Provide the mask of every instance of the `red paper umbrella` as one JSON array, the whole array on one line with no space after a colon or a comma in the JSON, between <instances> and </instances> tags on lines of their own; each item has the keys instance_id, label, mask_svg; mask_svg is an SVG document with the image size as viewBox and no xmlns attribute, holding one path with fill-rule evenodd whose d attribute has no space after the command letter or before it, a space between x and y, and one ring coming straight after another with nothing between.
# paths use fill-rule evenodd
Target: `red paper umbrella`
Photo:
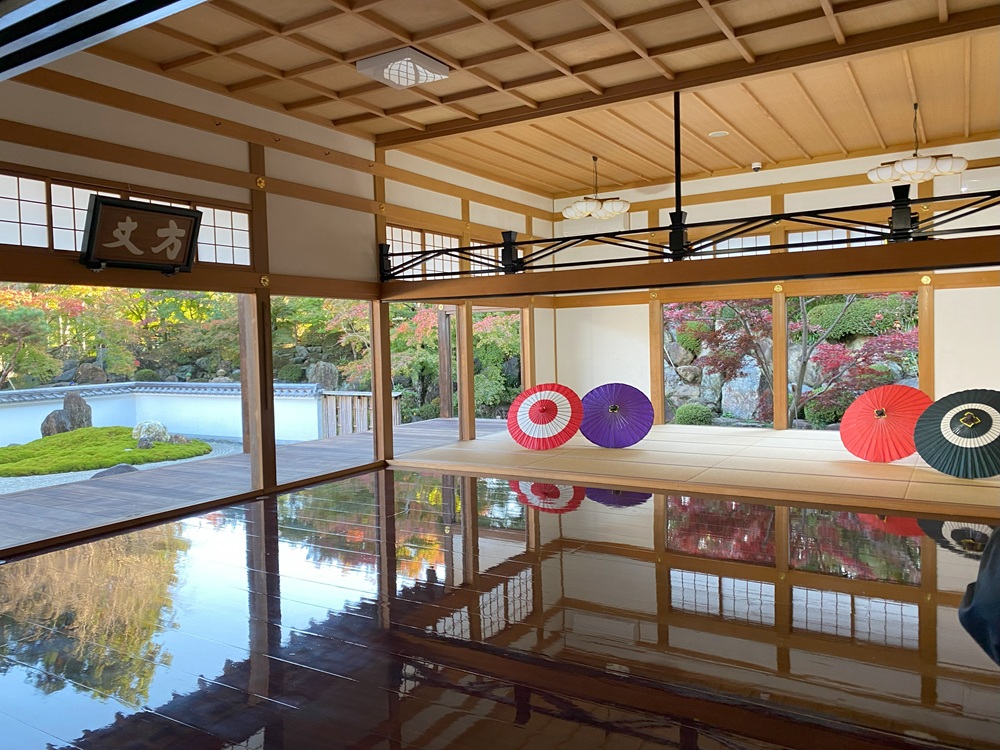
<instances>
[{"instance_id":1,"label":"red paper umbrella","mask_svg":"<svg viewBox=\"0 0 1000 750\"><path fill-rule=\"evenodd\" d=\"M899 385L888 385L873 389L859 396L846 411L841 421L840 434L844 446L853 454L867 461L880 462L890 462L912 455L916 450L913 437L914 428L920 416L933 402L926 394L915 388Z\"/></svg>"},{"instance_id":2,"label":"red paper umbrella","mask_svg":"<svg viewBox=\"0 0 1000 750\"><path fill-rule=\"evenodd\" d=\"M921 538L924 534L915 517L890 516L871 514L857 514L858 520L868 529L898 536L913 537Z\"/></svg>"},{"instance_id":3,"label":"red paper umbrella","mask_svg":"<svg viewBox=\"0 0 1000 750\"><path fill-rule=\"evenodd\" d=\"M515 493L517 500L523 504L533 507L543 512L560 514L569 512L578 508L585 496L586 488L568 485L559 485L547 483L535 483L524 481L510 481L510 487Z\"/></svg>"},{"instance_id":4,"label":"red paper umbrella","mask_svg":"<svg viewBox=\"0 0 1000 750\"><path fill-rule=\"evenodd\" d=\"M516 398L509 409L507 421L509 433L518 444L531 450L546 450L560 446L570 439L579 429L583 415L582 403L574 391L560 384L550 383L535 386L524 391Z\"/></svg>"}]
</instances>

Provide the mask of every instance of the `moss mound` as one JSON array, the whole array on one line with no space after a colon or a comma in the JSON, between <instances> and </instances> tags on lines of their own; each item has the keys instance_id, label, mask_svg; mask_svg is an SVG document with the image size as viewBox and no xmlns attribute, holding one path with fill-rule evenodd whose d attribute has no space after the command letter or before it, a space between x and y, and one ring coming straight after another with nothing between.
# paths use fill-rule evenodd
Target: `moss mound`
<instances>
[{"instance_id":1,"label":"moss mound","mask_svg":"<svg viewBox=\"0 0 1000 750\"><path fill-rule=\"evenodd\" d=\"M135 439L131 437L131 427L90 427L46 437L24 444L0 448L0 477L15 477L103 469L122 463L133 465L190 458L211 453L211 448L206 442L194 440L186 444L154 443L152 448L139 450Z\"/></svg>"}]
</instances>

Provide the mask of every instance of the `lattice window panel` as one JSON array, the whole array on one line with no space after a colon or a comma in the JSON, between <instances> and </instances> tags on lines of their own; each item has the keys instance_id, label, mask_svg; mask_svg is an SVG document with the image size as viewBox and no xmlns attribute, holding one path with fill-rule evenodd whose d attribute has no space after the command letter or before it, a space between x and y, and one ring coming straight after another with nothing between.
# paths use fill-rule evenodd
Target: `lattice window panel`
<instances>
[{"instance_id":1,"label":"lattice window panel","mask_svg":"<svg viewBox=\"0 0 1000 750\"><path fill-rule=\"evenodd\" d=\"M787 237L787 243L807 243L830 242L830 244L814 245L807 244L803 246L788 248L788 252L798 252L827 249L876 245L884 244L883 240L875 238L865 233L843 229L827 229L799 232L788 232Z\"/></svg>"},{"instance_id":2,"label":"lattice window panel","mask_svg":"<svg viewBox=\"0 0 1000 750\"><path fill-rule=\"evenodd\" d=\"M852 633L852 603L850 594L799 587L792 587L793 628L826 634L850 637Z\"/></svg>"},{"instance_id":3,"label":"lattice window panel","mask_svg":"<svg viewBox=\"0 0 1000 750\"><path fill-rule=\"evenodd\" d=\"M448 637L463 640L469 640L471 637L470 616L468 606L463 608L443 618L439 619L433 628L433 632Z\"/></svg>"},{"instance_id":4,"label":"lattice window panel","mask_svg":"<svg viewBox=\"0 0 1000 750\"><path fill-rule=\"evenodd\" d=\"M720 611L720 582L718 576L679 569L672 569L670 574L671 590L671 607L678 610L700 614L718 615Z\"/></svg>"},{"instance_id":5,"label":"lattice window panel","mask_svg":"<svg viewBox=\"0 0 1000 750\"><path fill-rule=\"evenodd\" d=\"M460 241L459 237L394 226L387 226L387 241L390 246L393 267L412 261L421 253L427 251L458 248ZM455 277L459 268L458 259L452 256L438 256L424 261L416 267L409 269L406 273L443 273L447 275L435 278Z\"/></svg>"},{"instance_id":6,"label":"lattice window panel","mask_svg":"<svg viewBox=\"0 0 1000 750\"><path fill-rule=\"evenodd\" d=\"M457 276L459 268L459 260L453 256L437 256L426 261L424 267L426 273L443 273L448 274L444 278ZM454 249L459 247L459 238L454 236L424 232L424 250Z\"/></svg>"},{"instance_id":7,"label":"lattice window panel","mask_svg":"<svg viewBox=\"0 0 1000 750\"><path fill-rule=\"evenodd\" d=\"M10 175L0 175L0 244L18 245L36 247L49 247L49 217L46 185L44 181Z\"/></svg>"},{"instance_id":8,"label":"lattice window panel","mask_svg":"<svg viewBox=\"0 0 1000 750\"><path fill-rule=\"evenodd\" d=\"M499 265L502 258L502 248L495 247L488 250L481 249L477 251L478 254L487 256L494 260ZM496 267L480 261L470 261L470 267L472 270L485 269L492 269ZM480 248L493 243L489 243L478 241L472 241L470 247ZM498 270L492 270L477 275L486 276L500 275L502 272Z\"/></svg>"},{"instance_id":9,"label":"lattice window panel","mask_svg":"<svg viewBox=\"0 0 1000 750\"><path fill-rule=\"evenodd\" d=\"M759 624L773 625L775 620L775 604L774 585L770 583L725 577L721 579L720 594L722 615L727 619Z\"/></svg>"},{"instance_id":10,"label":"lattice window panel","mask_svg":"<svg viewBox=\"0 0 1000 750\"><path fill-rule=\"evenodd\" d=\"M876 644L917 650L919 643L919 620L918 607L914 604L876 598L856 596L854 600L855 615L854 624L854 636L859 640Z\"/></svg>"},{"instance_id":11,"label":"lattice window panel","mask_svg":"<svg viewBox=\"0 0 1000 750\"><path fill-rule=\"evenodd\" d=\"M93 190L74 186L52 183L51 188L52 222L52 238L53 248L57 250L74 250L79 252L82 248L83 232L85 227L90 196L94 194L118 198L122 197L120 193Z\"/></svg>"},{"instance_id":12,"label":"lattice window panel","mask_svg":"<svg viewBox=\"0 0 1000 750\"><path fill-rule=\"evenodd\" d=\"M250 266L249 216L246 212L200 206L196 208L202 212L202 219L198 242L198 261L245 266Z\"/></svg>"}]
</instances>

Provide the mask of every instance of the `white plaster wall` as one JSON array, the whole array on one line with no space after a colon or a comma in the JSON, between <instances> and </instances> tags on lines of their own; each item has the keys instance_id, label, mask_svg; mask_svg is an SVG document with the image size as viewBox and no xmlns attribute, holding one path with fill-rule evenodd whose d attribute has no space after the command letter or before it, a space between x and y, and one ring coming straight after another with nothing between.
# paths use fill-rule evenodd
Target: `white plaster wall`
<instances>
[{"instance_id":1,"label":"white plaster wall","mask_svg":"<svg viewBox=\"0 0 1000 750\"><path fill-rule=\"evenodd\" d=\"M465 188L548 211L552 211L552 200L544 196L515 188L452 168L444 166L398 150L387 150L386 155L386 165L396 167L418 174L443 181Z\"/></svg>"},{"instance_id":2,"label":"white plaster wall","mask_svg":"<svg viewBox=\"0 0 1000 750\"><path fill-rule=\"evenodd\" d=\"M374 181L371 175L289 153L269 148L265 150L265 167L267 176L363 198L374 201Z\"/></svg>"},{"instance_id":3,"label":"white plaster wall","mask_svg":"<svg viewBox=\"0 0 1000 750\"><path fill-rule=\"evenodd\" d=\"M120 182L132 185L164 190L202 198L223 200L249 205L250 191L246 189L195 179L158 172L153 170L117 164L87 157L64 154L48 150L9 143L0 140L0 161L8 162L30 168L63 172L83 176Z\"/></svg>"},{"instance_id":4,"label":"white plaster wall","mask_svg":"<svg viewBox=\"0 0 1000 750\"><path fill-rule=\"evenodd\" d=\"M1000 390L1000 349L996 323L1000 320L1000 286L965 289L939 289L934 291L934 335L935 399L965 389L982 388Z\"/></svg>"},{"instance_id":5,"label":"white plaster wall","mask_svg":"<svg viewBox=\"0 0 1000 750\"><path fill-rule=\"evenodd\" d=\"M693 204L684 208L687 214L687 223L691 224L701 222L727 220L735 218L747 218L771 213L770 197L758 197L730 201L699 204ZM670 222L669 212L673 209L661 209L659 213L659 226L667 226Z\"/></svg>"},{"instance_id":6,"label":"white plaster wall","mask_svg":"<svg viewBox=\"0 0 1000 750\"><path fill-rule=\"evenodd\" d=\"M627 508L610 508L587 498L576 511L565 514L562 519L562 534L564 538L617 544L646 549L652 549L654 544L653 523L653 503L652 498L643 504Z\"/></svg>"},{"instance_id":7,"label":"white plaster wall","mask_svg":"<svg viewBox=\"0 0 1000 750\"><path fill-rule=\"evenodd\" d=\"M0 404L0 446L27 443L41 438L41 424L50 412L63 408L62 400L53 401ZM126 426L131 427L136 424L134 398L132 394L117 394L104 397L87 397L86 401L92 407L92 422L94 426Z\"/></svg>"},{"instance_id":8,"label":"white plaster wall","mask_svg":"<svg viewBox=\"0 0 1000 750\"><path fill-rule=\"evenodd\" d=\"M103 105L8 80L0 83L0 99L3 103L3 117L10 120L94 139L244 171L248 168L248 150L246 144L240 141Z\"/></svg>"},{"instance_id":9,"label":"white plaster wall","mask_svg":"<svg viewBox=\"0 0 1000 750\"><path fill-rule=\"evenodd\" d=\"M655 614L657 610L655 564L626 559L620 556L581 552L561 555L563 570L563 594L566 598L590 602L606 607L619 608L635 612ZM593 580L600 580L603 584L596 589L593 584Z\"/></svg>"},{"instance_id":10,"label":"white plaster wall","mask_svg":"<svg viewBox=\"0 0 1000 750\"><path fill-rule=\"evenodd\" d=\"M477 203L470 202L470 219L472 223L483 224L494 227L502 231L512 230L518 232L519 238L523 240L523 236L527 231L527 219L525 215Z\"/></svg>"},{"instance_id":11,"label":"white plaster wall","mask_svg":"<svg viewBox=\"0 0 1000 750\"><path fill-rule=\"evenodd\" d=\"M180 393L176 394L160 393L138 393L134 395L136 422L150 420L162 422L171 434L181 434L186 436L242 439L242 408L240 398L232 396L218 396Z\"/></svg>"},{"instance_id":12,"label":"white plaster wall","mask_svg":"<svg viewBox=\"0 0 1000 750\"><path fill-rule=\"evenodd\" d=\"M416 187L402 183L386 180L385 184L386 198L387 203L454 219L462 219L461 198L444 195L422 188Z\"/></svg>"},{"instance_id":13,"label":"white plaster wall","mask_svg":"<svg viewBox=\"0 0 1000 750\"><path fill-rule=\"evenodd\" d=\"M532 227L531 232L534 237L545 239L552 238L554 225L553 222L533 217L532 220Z\"/></svg>"},{"instance_id":14,"label":"white plaster wall","mask_svg":"<svg viewBox=\"0 0 1000 750\"><path fill-rule=\"evenodd\" d=\"M535 308L534 312L535 328L534 336L535 354L535 371L537 383L557 382L555 351L555 310L550 308Z\"/></svg>"},{"instance_id":15,"label":"white plaster wall","mask_svg":"<svg viewBox=\"0 0 1000 750\"><path fill-rule=\"evenodd\" d=\"M649 336L649 310L647 305L624 305L603 307L556 309L556 336L557 366L559 382L574 389L581 397L594 387L609 382L624 382L637 388L648 396L650 392Z\"/></svg>"},{"instance_id":16,"label":"white plaster wall","mask_svg":"<svg viewBox=\"0 0 1000 750\"><path fill-rule=\"evenodd\" d=\"M888 202L894 199L890 185L866 183L861 185L823 190L785 194L785 212L789 213L793 212L833 208L872 203Z\"/></svg>"},{"instance_id":17,"label":"white plaster wall","mask_svg":"<svg viewBox=\"0 0 1000 750\"><path fill-rule=\"evenodd\" d=\"M772 645L734 637L713 634L672 626L669 629L669 640L671 647L704 654L712 658L721 658L759 666L772 670L777 670L777 648Z\"/></svg>"},{"instance_id":18,"label":"white plaster wall","mask_svg":"<svg viewBox=\"0 0 1000 750\"><path fill-rule=\"evenodd\" d=\"M114 87L166 102L195 111L210 113L226 119L342 151L369 160L374 160L374 143L292 117L284 113L263 108L197 87L192 86L87 53L82 52L51 63L45 67L106 85L108 81L114 81Z\"/></svg>"},{"instance_id":19,"label":"white plaster wall","mask_svg":"<svg viewBox=\"0 0 1000 750\"><path fill-rule=\"evenodd\" d=\"M376 281L378 277L377 267L374 216L350 210L272 194L268 196L268 234L270 269L271 273L354 280Z\"/></svg>"},{"instance_id":20,"label":"white plaster wall","mask_svg":"<svg viewBox=\"0 0 1000 750\"><path fill-rule=\"evenodd\" d=\"M321 410L321 401L317 398L286 397L276 396L274 400L275 406L275 439L279 442L297 442L315 440L322 435Z\"/></svg>"}]
</instances>

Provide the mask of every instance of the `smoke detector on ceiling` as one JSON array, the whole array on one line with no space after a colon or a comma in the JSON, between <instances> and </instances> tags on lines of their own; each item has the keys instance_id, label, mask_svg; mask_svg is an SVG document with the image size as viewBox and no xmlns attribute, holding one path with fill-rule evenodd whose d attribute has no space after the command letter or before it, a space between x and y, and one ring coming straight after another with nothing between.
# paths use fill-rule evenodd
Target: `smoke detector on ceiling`
<instances>
[{"instance_id":1,"label":"smoke detector on ceiling","mask_svg":"<svg viewBox=\"0 0 1000 750\"><path fill-rule=\"evenodd\" d=\"M450 70L447 65L413 48L408 47L359 60L355 64L358 72L381 82L395 89L401 89L432 82L447 78Z\"/></svg>"}]
</instances>

